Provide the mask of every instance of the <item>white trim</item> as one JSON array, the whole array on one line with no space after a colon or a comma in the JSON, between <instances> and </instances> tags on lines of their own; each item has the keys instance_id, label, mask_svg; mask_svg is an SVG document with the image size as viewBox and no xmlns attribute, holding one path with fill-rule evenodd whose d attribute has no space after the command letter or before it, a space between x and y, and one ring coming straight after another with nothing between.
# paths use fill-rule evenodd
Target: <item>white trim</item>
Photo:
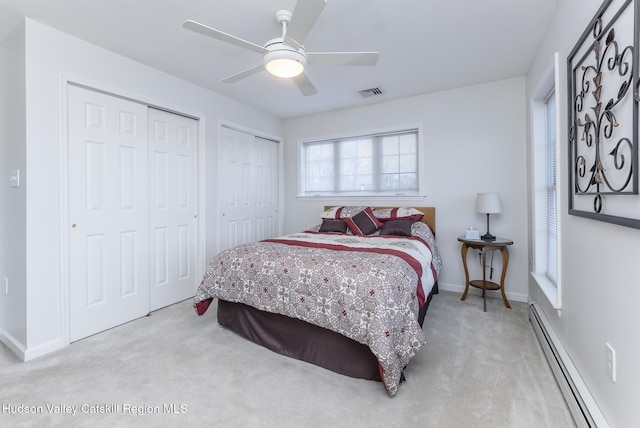
<instances>
[{"instance_id":1,"label":"white trim","mask_svg":"<svg viewBox=\"0 0 640 428\"><path fill-rule=\"evenodd\" d=\"M544 275L538 274L530 271L530 275L532 279L538 286L554 309L561 311L560 300L560 294L556 286Z\"/></svg>"},{"instance_id":2,"label":"white trim","mask_svg":"<svg viewBox=\"0 0 640 428\"><path fill-rule=\"evenodd\" d=\"M207 233L206 210L206 190L207 186L206 175L206 117L203 112L196 119L198 122L198 140L197 157L198 155L197 166L198 169L197 174L198 179L197 188L197 219L198 253L196 259L197 264L196 271L199 272L199 277L203 277L207 266L206 253L206 239Z\"/></svg>"},{"instance_id":3,"label":"white trim","mask_svg":"<svg viewBox=\"0 0 640 428\"><path fill-rule=\"evenodd\" d=\"M561 60L558 52L554 53L554 69L555 71L554 80L556 95L556 164L558 167L558 173L556 179L556 208L557 212L556 227L557 238L556 239L557 265L556 300L558 310L562 309L562 291L563 277L562 273L563 269L562 257L563 251L563 235L562 231L563 227L563 214L565 211L565 198L561 196L565 194L565 176L559 172L563 171L561 152L566 147L562 142L566 140L562 137L567 135L564 130L564 125L566 116L563 107L566 106L566 100L562 97L556 94L566 94L566 82L563 78L566 74L566 62Z\"/></svg>"},{"instance_id":4,"label":"white trim","mask_svg":"<svg viewBox=\"0 0 640 428\"><path fill-rule=\"evenodd\" d=\"M13 336L6 331L0 327L0 341L4 344L20 358L21 360L26 361L25 357L26 353L25 347Z\"/></svg>"},{"instance_id":5,"label":"white trim","mask_svg":"<svg viewBox=\"0 0 640 428\"><path fill-rule=\"evenodd\" d=\"M319 141L338 139L347 139L361 136L391 133L400 132L412 129L417 129L421 133L423 129L423 122L414 122L412 123L407 123L377 128L373 128L356 131L348 131L336 133L320 135L312 137L305 137L299 140L299 144Z\"/></svg>"},{"instance_id":6,"label":"white trim","mask_svg":"<svg viewBox=\"0 0 640 428\"><path fill-rule=\"evenodd\" d=\"M69 185L69 168L68 159L69 155L68 114L68 87L71 77L60 72L58 80L59 88L58 92L59 108L58 112L60 125L59 130L59 175L60 221L59 228L60 242L60 327L59 327L61 347L68 346L70 342L70 279L69 268L70 264L69 255L69 233L67 225L69 225L69 197L68 193Z\"/></svg>"},{"instance_id":7,"label":"white trim","mask_svg":"<svg viewBox=\"0 0 640 428\"><path fill-rule=\"evenodd\" d=\"M0 341L10 349L20 359L25 362L61 349L70 344L61 337L34 347L26 348L13 336L6 331L0 328Z\"/></svg>"},{"instance_id":8,"label":"white trim","mask_svg":"<svg viewBox=\"0 0 640 428\"><path fill-rule=\"evenodd\" d=\"M24 361L28 361L48 354L61 349L69 345L69 343L65 342L61 339L54 339L54 340L41 344L35 347L26 348L24 356Z\"/></svg>"},{"instance_id":9,"label":"white trim","mask_svg":"<svg viewBox=\"0 0 640 428\"><path fill-rule=\"evenodd\" d=\"M537 303L532 303L530 307L529 318L544 353L572 415L578 427L590 427L609 428L608 424L579 373L552 327L541 306Z\"/></svg>"},{"instance_id":10,"label":"white trim","mask_svg":"<svg viewBox=\"0 0 640 428\"><path fill-rule=\"evenodd\" d=\"M282 143L283 141L281 137L273 135L255 129L226 120L222 119L219 122L219 127L224 127L255 136L261 138L273 141L277 143Z\"/></svg>"},{"instance_id":11,"label":"white trim","mask_svg":"<svg viewBox=\"0 0 640 428\"><path fill-rule=\"evenodd\" d=\"M375 200L392 201L424 201L428 196L410 195L390 195L380 194L378 195L370 195L366 196L358 195L339 195L333 196L323 195L295 196L299 200L330 201L333 203L341 201L345 201L349 203L359 200L365 201L368 204ZM387 204L391 202L383 202Z\"/></svg>"}]
</instances>

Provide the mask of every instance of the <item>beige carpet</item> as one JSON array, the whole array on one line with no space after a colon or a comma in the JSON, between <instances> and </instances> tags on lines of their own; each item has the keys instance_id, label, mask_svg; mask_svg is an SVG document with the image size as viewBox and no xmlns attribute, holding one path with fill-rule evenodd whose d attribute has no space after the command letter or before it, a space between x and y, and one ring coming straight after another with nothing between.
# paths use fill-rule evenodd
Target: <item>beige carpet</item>
<instances>
[{"instance_id":1,"label":"beige carpet","mask_svg":"<svg viewBox=\"0 0 640 428\"><path fill-rule=\"evenodd\" d=\"M574 424L528 321L526 304L512 302L513 309L504 309L501 300L488 299L488 313L482 312L482 300L474 294L461 303L458 293L442 292L433 299L424 326L428 341L405 371L407 381L400 386L398 394L390 399L380 383L350 378L282 356L250 343L217 325L213 305L203 317L197 317L189 300L161 310L146 317L75 343L63 350L26 363L21 362L5 347L0 345L0 426L116 427L121 426L319 427L388 427L392 426L451 427L570 427ZM61 409L74 414L54 412Z\"/></svg>"}]
</instances>

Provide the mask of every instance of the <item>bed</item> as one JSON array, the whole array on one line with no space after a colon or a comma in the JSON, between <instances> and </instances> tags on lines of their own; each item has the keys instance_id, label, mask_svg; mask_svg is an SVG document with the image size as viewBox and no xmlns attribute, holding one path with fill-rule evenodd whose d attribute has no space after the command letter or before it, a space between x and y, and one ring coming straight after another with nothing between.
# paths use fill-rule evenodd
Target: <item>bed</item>
<instances>
[{"instance_id":1,"label":"bed","mask_svg":"<svg viewBox=\"0 0 640 428\"><path fill-rule=\"evenodd\" d=\"M195 310L200 315L205 313L213 301L217 299L217 317L219 324L256 343L278 353L317 365L347 376L381 381L389 395L395 395L404 376L403 370L425 341L422 324L431 299L438 292L437 279L442 260L435 244L435 207L326 207L319 225L306 231L235 247L222 252L211 260L194 299Z\"/></svg>"}]
</instances>

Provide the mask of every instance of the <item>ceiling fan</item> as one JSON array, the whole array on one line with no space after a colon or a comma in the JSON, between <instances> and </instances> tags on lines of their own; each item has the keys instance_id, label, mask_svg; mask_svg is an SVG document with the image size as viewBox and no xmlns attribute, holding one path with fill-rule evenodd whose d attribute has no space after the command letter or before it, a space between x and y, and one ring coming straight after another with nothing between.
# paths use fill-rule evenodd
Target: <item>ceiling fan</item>
<instances>
[{"instance_id":1,"label":"ceiling fan","mask_svg":"<svg viewBox=\"0 0 640 428\"><path fill-rule=\"evenodd\" d=\"M262 46L242 39L192 20L184 21L183 28L256 52L263 54L263 60L261 64L224 78L222 82L233 83L262 71L264 69L278 77L291 78L303 95L308 96L316 94L316 89L304 72L305 65L346 66L372 66L377 63L379 54L375 52L307 52L303 45L305 38L319 17L326 4L326 0L298 0L293 12L286 10L280 10L276 12L275 17L282 27L282 36L268 41Z\"/></svg>"}]
</instances>

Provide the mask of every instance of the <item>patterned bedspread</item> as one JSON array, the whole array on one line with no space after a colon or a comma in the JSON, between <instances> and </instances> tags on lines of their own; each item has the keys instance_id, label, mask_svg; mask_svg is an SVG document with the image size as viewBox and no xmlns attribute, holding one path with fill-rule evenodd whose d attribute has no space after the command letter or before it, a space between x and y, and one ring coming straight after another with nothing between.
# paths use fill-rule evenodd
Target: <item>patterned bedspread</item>
<instances>
[{"instance_id":1,"label":"patterned bedspread","mask_svg":"<svg viewBox=\"0 0 640 428\"><path fill-rule=\"evenodd\" d=\"M338 332L369 347L378 360L384 385L390 395L396 394L403 369L426 340L417 319L418 309L436 281L436 272L431 265L432 255L429 245L418 237L372 236L360 237L356 236L306 232L240 246L226 250L213 258L196 293L194 305L200 315L205 312L212 298L244 303L261 310L286 315Z\"/></svg>"}]
</instances>

